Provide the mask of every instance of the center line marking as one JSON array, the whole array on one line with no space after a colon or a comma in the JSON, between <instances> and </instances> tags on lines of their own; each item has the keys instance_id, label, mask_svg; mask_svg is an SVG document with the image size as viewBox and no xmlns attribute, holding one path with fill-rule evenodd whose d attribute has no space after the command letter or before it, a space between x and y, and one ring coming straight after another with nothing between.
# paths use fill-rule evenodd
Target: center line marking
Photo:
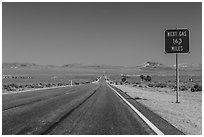
<instances>
[{"instance_id":1,"label":"center line marking","mask_svg":"<svg viewBox=\"0 0 204 137\"><path fill-rule=\"evenodd\" d=\"M139 111L130 103L122 96L113 88L108 84L107 84L121 99L126 103L127 103L130 108L136 113L137 113L144 122L157 134L159 135L163 135L165 134L161 131L152 123Z\"/></svg>"}]
</instances>

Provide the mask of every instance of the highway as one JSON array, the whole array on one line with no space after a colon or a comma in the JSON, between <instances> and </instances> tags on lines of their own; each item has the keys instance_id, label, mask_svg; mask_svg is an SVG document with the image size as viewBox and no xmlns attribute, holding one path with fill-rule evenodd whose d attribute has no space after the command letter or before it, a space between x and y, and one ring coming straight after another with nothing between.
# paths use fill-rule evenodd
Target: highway
<instances>
[{"instance_id":1,"label":"highway","mask_svg":"<svg viewBox=\"0 0 204 137\"><path fill-rule=\"evenodd\" d=\"M5 135L50 135L48 134L61 135L69 134L74 135L143 135L166 134L184 134L166 121L146 108L124 93L115 88L110 86L105 80L105 77L101 77L99 81L91 84L58 88L25 92L13 94L8 94L2 95L2 134ZM148 123L129 106L120 96L121 96L131 103L133 107L137 108L151 124ZM151 125L156 126L157 130L155 130Z\"/></svg>"}]
</instances>

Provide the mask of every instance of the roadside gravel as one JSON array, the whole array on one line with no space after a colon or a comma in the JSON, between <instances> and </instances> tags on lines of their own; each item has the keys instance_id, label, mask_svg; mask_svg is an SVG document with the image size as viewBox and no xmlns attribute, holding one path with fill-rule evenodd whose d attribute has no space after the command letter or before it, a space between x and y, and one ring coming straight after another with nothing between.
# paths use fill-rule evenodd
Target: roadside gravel
<instances>
[{"instance_id":1,"label":"roadside gravel","mask_svg":"<svg viewBox=\"0 0 204 137\"><path fill-rule=\"evenodd\" d=\"M186 134L193 135L201 135L202 133L202 92L200 92L180 91L179 96L179 102L181 103L175 103L175 92L170 89L166 88L142 88L129 86L119 85L113 85L115 86L128 94L132 97L137 99L137 101L144 105L165 119L170 123L180 130Z\"/></svg>"}]
</instances>

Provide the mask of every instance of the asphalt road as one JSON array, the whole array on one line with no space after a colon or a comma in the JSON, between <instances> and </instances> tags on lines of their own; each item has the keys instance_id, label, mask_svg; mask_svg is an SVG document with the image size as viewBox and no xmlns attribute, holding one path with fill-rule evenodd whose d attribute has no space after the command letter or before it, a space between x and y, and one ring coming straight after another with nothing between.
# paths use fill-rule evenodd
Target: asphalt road
<instances>
[{"instance_id":1,"label":"asphalt road","mask_svg":"<svg viewBox=\"0 0 204 137\"><path fill-rule=\"evenodd\" d=\"M129 135L133 134L137 135L156 134L126 103L109 87L105 81L103 76L98 83L76 86L53 89L26 92L14 94L7 94L2 96L2 135L11 134L39 134L50 134L61 135L65 134L94 135L113 135L124 135L122 134ZM177 134L183 134L175 128L171 128L172 133ZM163 122L160 122L162 126L166 126L165 130L168 130L169 123L163 124L167 121ZM160 119L160 117L154 116L155 119ZM145 111L151 114L153 112ZM124 94L120 91L119 91L121 95ZM162 121L161 119L156 121Z\"/></svg>"}]
</instances>

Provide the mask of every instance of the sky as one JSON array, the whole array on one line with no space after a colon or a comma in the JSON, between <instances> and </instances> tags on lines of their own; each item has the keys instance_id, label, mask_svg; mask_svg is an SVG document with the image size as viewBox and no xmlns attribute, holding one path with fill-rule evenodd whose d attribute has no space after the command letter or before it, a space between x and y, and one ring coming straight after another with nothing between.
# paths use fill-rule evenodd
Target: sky
<instances>
[{"instance_id":1,"label":"sky","mask_svg":"<svg viewBox=\"0 0 204 137\"><path fill-rule=\"evenodd\" d=\"M179 63L202 64L202 2L186 3L166 3L156 2L152 3L148 2L143 3L135 2L123 2L107 3L97 2L93 3L89 2L81 3L82 2L73 3L69 2L63 3L40 3L34 3L30 2L24 3L3 2L2 5L2 62L28 62L45 65L59 65L76 63L87 64L98 64L124 66L135 66L150 61L162 63L167 65L171 65L175 64L175 54L164 54L164 30L168 28L188 28L190 31L190 54L179 54Z\"/></svg>"}]
</instances>

